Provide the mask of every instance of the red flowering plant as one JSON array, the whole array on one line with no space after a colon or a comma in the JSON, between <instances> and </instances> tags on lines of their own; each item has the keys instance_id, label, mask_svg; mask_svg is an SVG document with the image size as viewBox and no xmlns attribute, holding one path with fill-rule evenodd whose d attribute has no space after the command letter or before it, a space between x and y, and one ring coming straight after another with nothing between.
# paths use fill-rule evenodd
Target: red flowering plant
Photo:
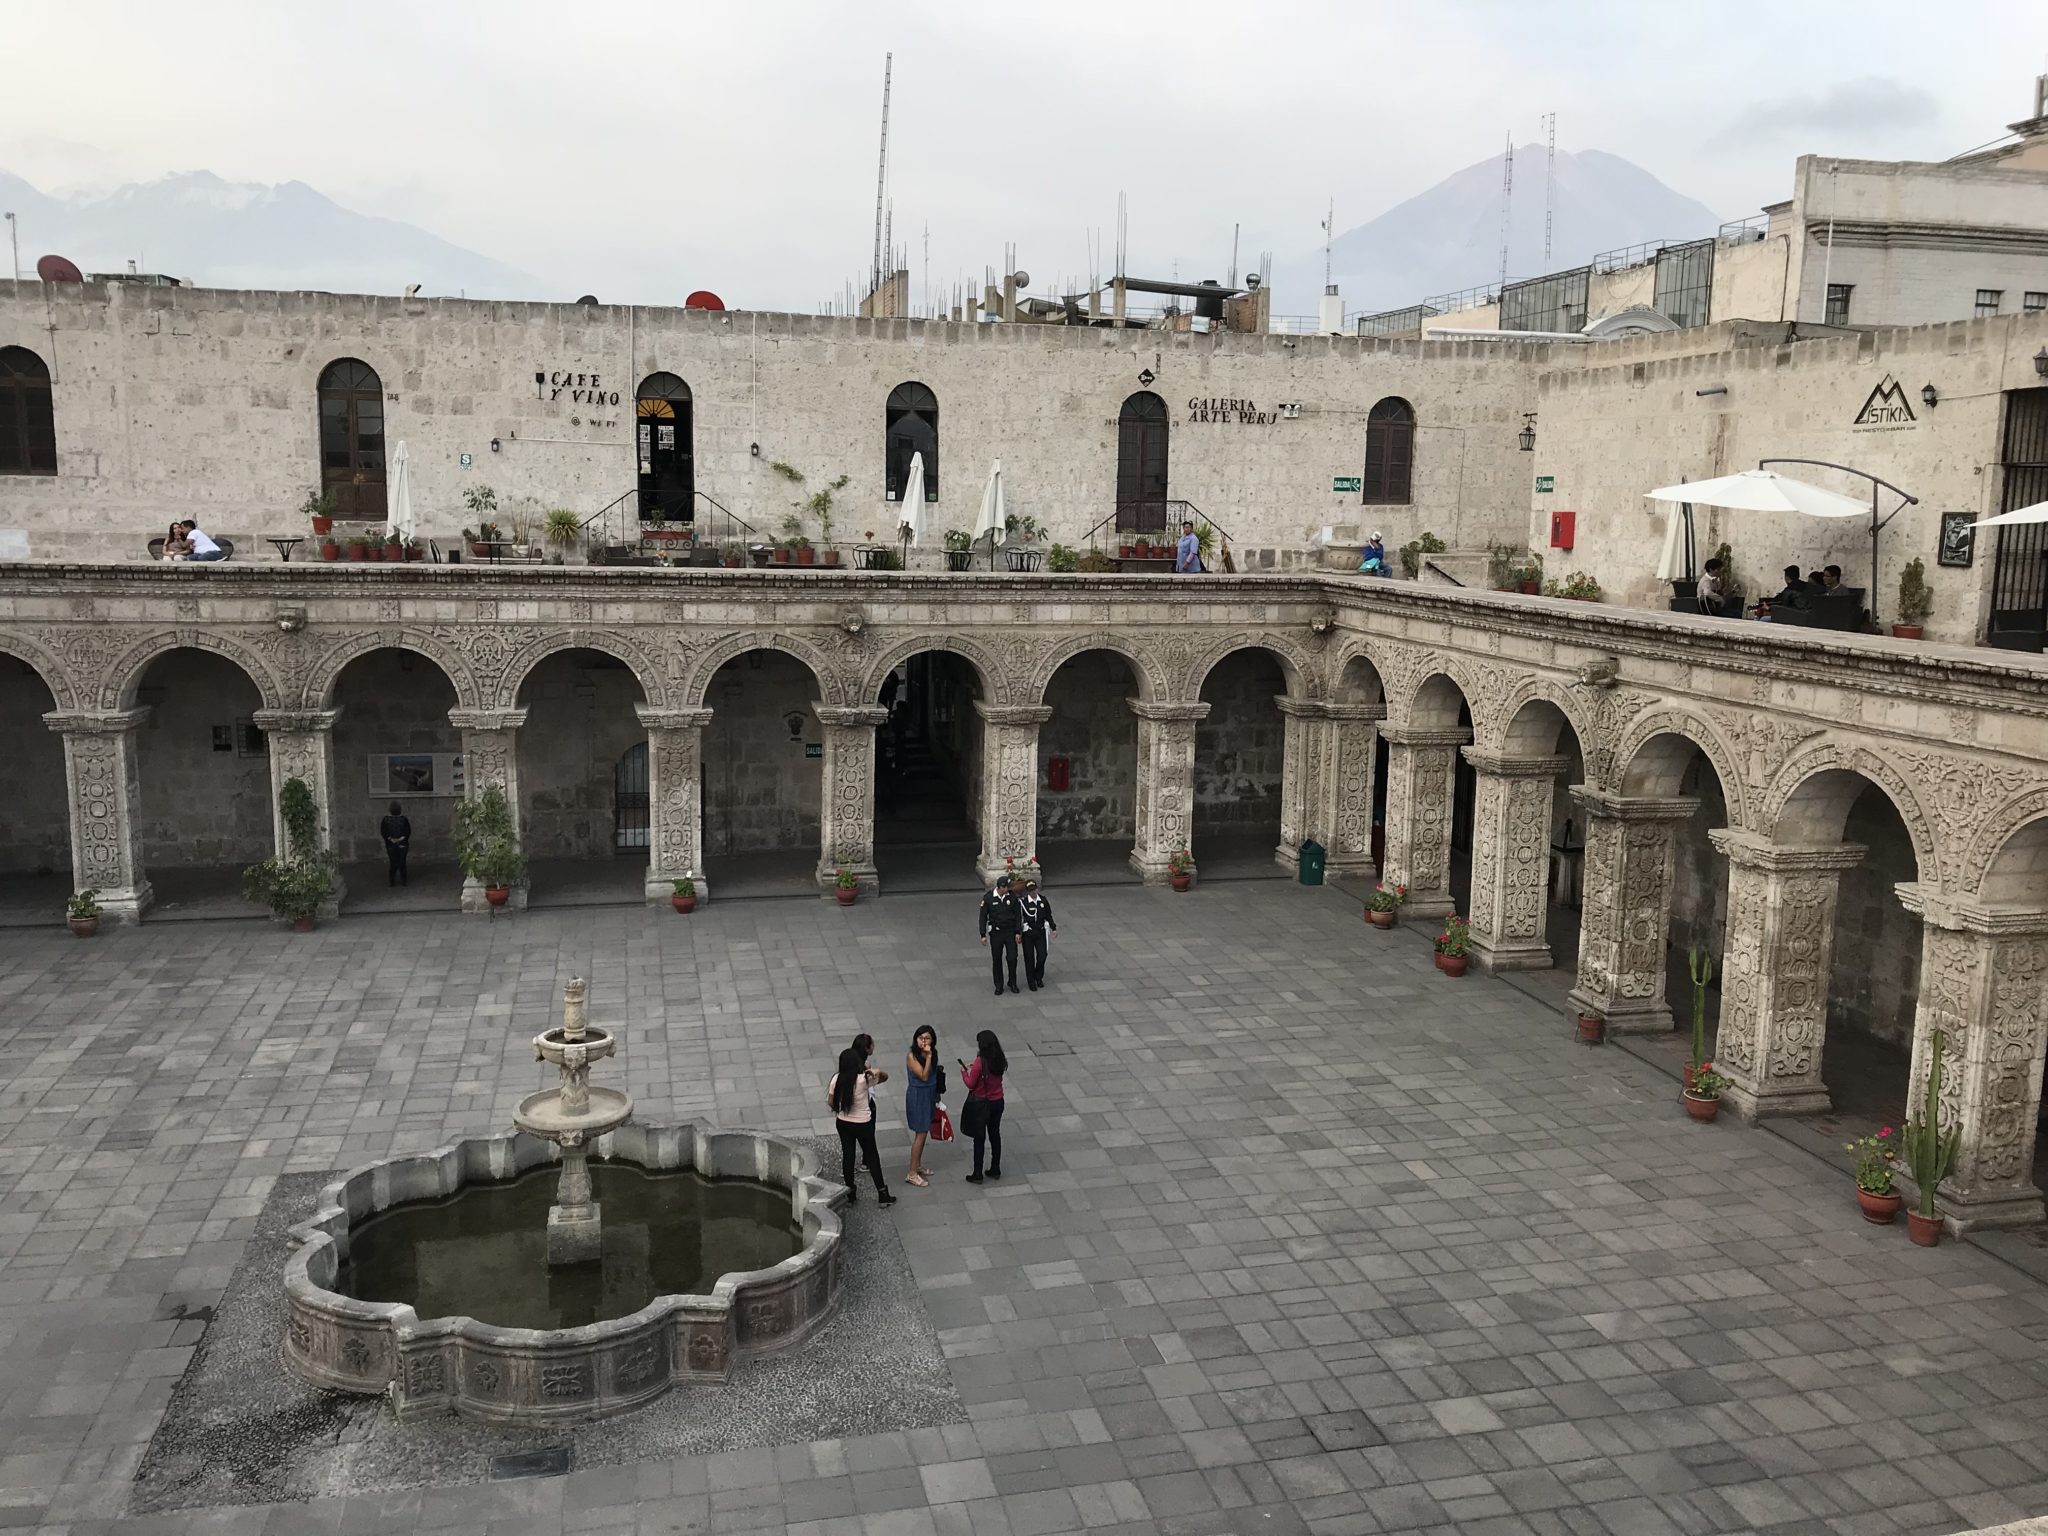
<instances>
[{"instance_id":1,"label":"red flowering plant","mask_svg":"<svg viewBox=\"0 0 2048 1536\"><path fill-rule=\"evenodd\" d=\"M1703 1061L1694 1074L1692 1087L1688 1092L1690 1097L1703 1100L1717 1100L1731 1079L1715 1071L1711 1061Z\"/></svg>"},{"instance_id":2,"label":"red flowering plant","mask_svg":"<svg viewBox=\"0 0 2048 1536\"><path fill-rule=\"evenodd\" d=\"M1874 1195L1888 1195L1894 1193L1894 1171L1896 1164L1896 1147L1893 1128L1886 1125L1874 1136L1867 1135L1846 1143L1844 1148L1857 1156L1855 1177L1859 1189Z\"/></svg>"},{"instance_id":3,"label":"red flowering plant","mask_svg":"<svg viewBox=\"0 0 2048 1536\"><path fill-rule=\"evenodd\" d=\"M1187 874L1192 870L1193 864L1191 851L1184 846L1170 853L1168 861L1169 872L1173 874Z\"/></svg>"},{"instance_id":4,"label":"red flowering plant","mask_svg":"<svg viewBox=\"0 0 2048 1536\"><path fill-rule=\"evenodd\" d=\"M1470 932L1469 923L1454 912L1446 916L1444 929L1435 940L1435 951L1448 958L1462 958L1466 956Z\"/></svg>"},{"instance_id":5,"label":"red flowering plant","mask_svg":"<svg viewBox=\"0 0 2048 1536\"><path fill-rule=\"evenodd\" d=\"M1366 900L1366 910L1386 913L1396 911L1406 902L1408 889L1404 884L1388 885L1380 883Z\"/></svg>"}]
</instances>

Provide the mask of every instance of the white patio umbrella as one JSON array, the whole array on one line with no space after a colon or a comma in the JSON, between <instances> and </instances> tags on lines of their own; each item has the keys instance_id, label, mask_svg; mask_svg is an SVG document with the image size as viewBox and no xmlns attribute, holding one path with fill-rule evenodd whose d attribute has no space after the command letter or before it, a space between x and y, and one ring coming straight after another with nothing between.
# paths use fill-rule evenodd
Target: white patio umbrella
<instances>
[{"instance_id":1,"label":"white patio umbrella","mask_svg":"<svg viewBox=\"0 0 2048 1536\"><path fill-rule=\"evenodd\" d=\"M909 528L908 543L912 546L918 546L926 532L925 467L921 452L913 453L907 471L898 521Z\"/></svg>"},{"instance_id":2,"label":"white patio umbrella","mask_svg":"<svg viewBox=\"0 0 2048 1536\"><path fill-rule=\"evenodd\" d=\"M1645 493L1647 498L1672 503L1688 503L1759 512L1791 512L1811 516L1838 518L1869 516L1873 511L1871 500L1854 498L1766 469L1755 469L1704 481L1675 484Z\"/></svg>"},{"instance_id":3,"label":"white patio umbrella","mask_svg":"<svg viewBox=\"0 0 2048 1536\"><path fill-rule=\"evenodd\" d=\"M995 546L1006 534L1006 513L1001 461L997 459L994 463L984 491L974 535L977 543L983 535L990 535L991 562Z\"/></svg>"},{"instance_id":4,"label":"white patio umbrella","mask_svg":"<svg viewBox=\"0 0 2048 1536\"><path fill-rule=\"evenodd\" d=\"M1691 578L1690 564L1687 557L1686 516L1683 506L1673 504L1668 514L1664 538L1656 573L1657 580L1669 582Z\"/></svg>"},{"instance_id":5,"label":"white patio umbrella","mask_svg":"<svg viewBox=\"0 0 2048 1536\"><path fill-rule=\"evenodd\" d=\"M2042 502L1979 520L1969 526L1982 527L2048 522L2048 502Z\"/></svg>"},{"instance_id":6,"label":"white patio umbrella","mask_svg":"<svg viewBox=\"0 0 2048 1536\"><path fill-rule=\"evenodd\" d=\"M406 443L401 439L395 446L387 486L387 523L399 539L409 542L417 533L411 495L409 457Z\"/></svg>"}]
</instances>

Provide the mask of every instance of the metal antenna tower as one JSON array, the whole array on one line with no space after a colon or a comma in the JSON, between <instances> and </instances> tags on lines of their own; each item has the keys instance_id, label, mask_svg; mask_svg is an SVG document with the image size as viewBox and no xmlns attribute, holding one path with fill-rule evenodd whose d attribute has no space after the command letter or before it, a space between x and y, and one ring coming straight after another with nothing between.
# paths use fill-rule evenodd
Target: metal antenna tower
<instances>
[{"instance_id":1,"label":"metal antenna tower","mask_svg":"<svg viewBox=\"0 0 2048 1536\"><path fill-rule=\"evenodd\" d=\"M885 78L882 108L871 282L870 292L878 291L882 280L884 249L885 192L888 154L888 125L890 90L893 65L893 52L885 53Z\"/></svg>"},{"instance_id":2,"label":"metal antenna tower","mask_svg":"<svg viewBox=\"0 0 2048 1536\"><path fill-rule=\"evenodd\" d=\"M1332 261L1332 245L1334 229L1334 202L1333 197L1329 204L1327 216L1323 224L1325 235L1325 293L1329 289L1331 281Z\"/></svg>"},{"instance_id":3,"label":"metal antenna tower","mask_svg":"<svg viewBox=\"0 0 2048 1536\"><path fill-rule=\"evenodd\" d=\"M1553 218L1555 193L1555 162L1556 116L1554 111L1544 116L1547 136L1546 192L1543 261L1544 269L1548 272L1552 253Z\"/></svg>"},{"instance_id":4,"label":"metal antenna tower","mask_svg":"<svg viewBox=\"0 0 2048 1536\"><path fill-rule=\"evenodd\" d=\"M1505 288L1508 279L1511 199L1512 195L1514 149L1511 131L1508 135L1504 163L1504 174L1501 209L1501 243L1499 273L1499 286Z\"/></svg>"}]
</instances>

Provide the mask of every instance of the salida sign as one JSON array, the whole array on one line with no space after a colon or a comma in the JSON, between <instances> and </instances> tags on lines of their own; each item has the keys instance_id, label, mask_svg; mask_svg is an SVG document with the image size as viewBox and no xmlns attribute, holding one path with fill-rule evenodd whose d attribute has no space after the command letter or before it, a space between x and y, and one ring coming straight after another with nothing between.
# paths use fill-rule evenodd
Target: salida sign
<instances>
[{"instance_id":1,"label":"salida sign","mask_svg":"<svg viewBox=\"0 0 2048 1536\"><path fill-rule=\"evenodd\" d=\"M535 374L536 398L550 402L558 401L566 393L573 403L580 404L617 406L621 403L619 391L602 389L599 374L559 370L537 370Z\"/></svg>"},{"instance_id":2,"label":"salida sign","mask_svg":"<svg viewBox=\"0 0 2048 1536\"><path fill-rule=\"evenodd\" d=\"M1903 389L1891 375L1887 373L1867 397L1851 426L1860 430L1902 430L1916 426L1916 416Z\"/></svg>"}]
</instances>

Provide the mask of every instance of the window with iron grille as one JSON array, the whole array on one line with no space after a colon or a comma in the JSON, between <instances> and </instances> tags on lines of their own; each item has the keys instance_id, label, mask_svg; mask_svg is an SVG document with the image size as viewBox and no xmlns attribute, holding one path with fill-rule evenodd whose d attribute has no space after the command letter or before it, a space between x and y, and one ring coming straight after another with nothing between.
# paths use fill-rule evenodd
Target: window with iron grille
<instances>
[{"instance_id":1,"label":"window with iron grille","mask_svg":"<svg viewBox=\"0 0 2048 1536\"><path fill-rule=\"evenodd\" d=\"M1975 296L1974 316L1980 318L1998 315L2002 302L2003 290L1978 289Z\"/></svg>"},{"instance_id":2,"label":"window with iron grille","mask_svg":"<svg viewBox=\"0 0 2048 1536\"><path fill-rule=\"evenodd\" d=\"M1827 288L1824 321L1827 325L1844 326L1849 324L1853 289L1854 285L1842 284L1829 284Z\"/></svg>"},{"instance_id":3,"label":"window with iron grille","mask_svg":"<svg viewBox=\"0 0 2048 1536\"><path fill-rule=\"evenodd\" d=\"M2048 292L2040 291L2025 291L2023 299L2024 312L2031 313L2041 312L2048 309Z\"/></svg>"},{"instance_id":4,"label":"window with iron grille","mask_svg":"<svg viewBox=\"0 0 2048 1536\"><path fill-rule=\"evenodd\" d=\"M48 368L38 355L21 346L0 347L0 474L27 475L53 475L57 474L52 391Z\"/></svg>"},{"instance_id":5,"label":"window with iron grille","mask_svg":"<svg viewBox=\"0 0 2048 1536\"><path fill-rule=\"evenodd\" d=\"M1415 414L1410 403L1395 396L1380 400L1369 412L1361 503L1403 505L1411 501Z\"/></svg>"}]
</instances>

